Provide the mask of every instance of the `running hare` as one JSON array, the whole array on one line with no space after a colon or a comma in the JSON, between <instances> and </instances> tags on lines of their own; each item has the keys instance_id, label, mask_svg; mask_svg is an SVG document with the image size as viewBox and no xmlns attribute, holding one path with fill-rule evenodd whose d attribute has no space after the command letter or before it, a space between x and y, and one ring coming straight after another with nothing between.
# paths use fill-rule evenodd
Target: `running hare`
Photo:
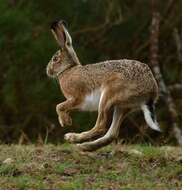
<instances>
[{"instance_id":1,"label":"running hare","mask_svg":"<svg viewBox=\"0 0 182 190\"><path fill-rule=\"evenodd\" d=\"M59 121L62 126L67 125L71 125L72 121L69 115L70 111L74 110L91 111L98 111L98 117L95 125L91 130L80 133L68 133L65 135L65 139L70 142L75 143L81 143L76 145L83 151L91 151L110 143L118 136L118 132L122 121L127 114L137 109L141 109L143 111L145 120L150 127L155 130L160 131L160 129L155 118L154 105L158 95L158 87L150 68L145 64L138 61L125 59L119 60L111 60L89 65L81 65L72 45L72 40L63 21L61 21L52 23L51 29L55 38L61 48L53 56L47 66L47 75L58 79L62 92L67 100L57 105L56 110L58 115ZM108 131L106 126L110 112L110 110L113 110L113 117L111 125ZM82 144L83 141L89 141ZM89 140L99 138L92 141ZM102 137L97 137L102 135Z\"/></svg>"}]
</instances>

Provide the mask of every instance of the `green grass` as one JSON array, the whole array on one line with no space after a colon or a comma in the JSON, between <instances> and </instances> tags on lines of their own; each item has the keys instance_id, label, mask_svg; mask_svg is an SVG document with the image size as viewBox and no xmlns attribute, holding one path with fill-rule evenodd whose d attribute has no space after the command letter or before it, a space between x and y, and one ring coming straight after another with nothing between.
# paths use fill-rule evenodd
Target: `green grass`
<instances>
[{"instance_id":1,"label":"green grass","mask_svg":"<svg viewBox=\"0 0 182 190\"><path fill-rule=\"evenodd\" d=\"M110 190L108 189L120 190L180 190L182 183L182 152L181 148L173 147L155 147L147 145L123 146L119 147L115 154L111 154L112 146L108 146L96 152L89 154L82 154L76 151L73 146L67 144L58 146L50 145L46 145L41 147L37 147L33 145L23 146L14 145L10 146L4 145L0 145L0 184L1 190L72 190ZM3 162L8 158L12 161L8 163Z\"/></svg>"},{"instance_id":2,"label":"green grass","mask_svg":"<svg viewBox=\"0 0 182 190\"><path fill-rule=\"evenodd\" d=\"M1 165L0 168L0 176L14 176L18 174L19 172L17 168L13 165L9 165L3 164L5 165Z\"/></svg>"},{"instance_id":3,"label":"green grass","mask_svg":"<svg viewBox=\"0 0 182 190\"><path fill-rule=\"evenodd\" d=\"M23 190L27 189L32 188L39 190L43 190L46 189L45 185L43 184L43 180L41 179L35 178L28 176L21 176L23 177L19 177L16 179L12 179L12 181L17 188Z\"/></svg>"},{"instance_id":4,"label":"green grass","mask_svg":"<svg viewBox=\"0 0 182 190\"><path fill-rule=\"evenodd\" d=\"M78 190L82 188L82 180L78 179L73 179L63 185L62 190Z\"/></svg>"},{"instance_id":5,"label":"green grass","mask_svg":"<svg viewBox=\"0 0 182 190\"><path fill-rule=\"evenodd\" d=\"M74 167L74 164L73 164L69 162L64 162L66 163L63 163L56 165L55 170L58 174L64 174L64 173L66 170Z\"/></svg>"}]
</instances>

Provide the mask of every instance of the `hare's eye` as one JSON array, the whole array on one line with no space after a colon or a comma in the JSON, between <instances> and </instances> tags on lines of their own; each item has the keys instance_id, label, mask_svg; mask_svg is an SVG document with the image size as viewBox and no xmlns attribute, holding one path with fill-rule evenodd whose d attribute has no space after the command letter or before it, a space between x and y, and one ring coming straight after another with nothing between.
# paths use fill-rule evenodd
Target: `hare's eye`
<instances>
[{"instance_id":1,"label":"hare's eye","mask_svg":"<svg viewBox=\"0 0 182 190\"><path fill-rule=\"evenodd\" d=\"M56 62L58 59L58 57L54 57L53 60L54 61Z\"/></svg>"},{"instance_id":2,"label":"hare's eye","mask_svg":"<svg viewBox=\"0 0 182 190\"><path fill-rule=\"evenodd\" d=\"M69 42L66 43L67 46L71 46L71 43Z\"/></svg>"}]
</instances>

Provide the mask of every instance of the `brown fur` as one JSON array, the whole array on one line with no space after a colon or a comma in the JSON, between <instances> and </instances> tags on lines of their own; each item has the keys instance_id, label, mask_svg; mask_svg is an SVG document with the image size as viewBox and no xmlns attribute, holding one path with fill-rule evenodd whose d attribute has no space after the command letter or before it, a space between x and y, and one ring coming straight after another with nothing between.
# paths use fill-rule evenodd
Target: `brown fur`
<instances>
[{"instance_id":1,"label":"brown fur","mask_svg":"<svg viewBox=\"0 0 182 190\"><path fill-rule=\"evenodd\" d=\"M59 21L52 29L53 33L61 48L52 58L47 67L47 74L50 76L57 77L59 81L62 92L67 100L64 102L57 105L56 110L58 115L59 121L62 126L67 125L71 125L72 121L69 115L69 112L76 109L81 110L83 109L87 97L93 93L96 93L92 96L97 98L97 93L100 94L98 109L98 117L95 125L91 130L80 133L69 133L65 135L65 139L74 143L87 141L93 138L95 138L106 133L105 136L91 142L84 143L77 145L83 150L87 150L89 151L94 150L111 142L115 138L117 138L119 127L124 117L131 111L136 109L151 99L156 100L158 92L157 84L149 67L145 64L138 61L125 59L121 60L112 60L83 66L81 65L71 44L71 38L63 23ZM113 107L114 110L113 122L115 126L107 132L106 126L109 112Z\"/></svg>"}]
</instances>

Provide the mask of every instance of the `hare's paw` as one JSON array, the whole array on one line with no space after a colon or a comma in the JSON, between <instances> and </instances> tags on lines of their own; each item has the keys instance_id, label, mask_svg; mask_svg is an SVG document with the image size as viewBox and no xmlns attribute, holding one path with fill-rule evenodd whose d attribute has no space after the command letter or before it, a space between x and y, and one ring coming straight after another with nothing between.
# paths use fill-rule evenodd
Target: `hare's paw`
<instances>
[{"instance_id":1,"label":"hare's paw","mask_svg":"<svg viewBox=\"0 0 182 190\"><path fill-rule=\"evenodd\" d=\"M79 138L80 140L79 135L80 134L74 133L68 133L64 135L64 139L67 141L72 143L79 142Z\"/></svg>"},{"instance_id":2,"label":"hare's paw","mask_svg":"<svg viewBox=\"0 0 182 190\"><path fill-rule=\"evenodd\" d=\"M72 120L68 113L62 112L61 112L58 117L59 122L63 128L65 125L71 126L72 124Z\"/></svg>"},{"instance_id":3,"label":"hare's paw","mask_svg":"<svg viewBox=\"0 0 182 190\"><path fill-rule=\"evenodd\" d=\"M64 127L64 123L62 119L63 118L59 116L58 119L61 126Z\"/></svg>"},{"instance_id":4,"label":"hare's paw","mask_svg":"<svg viewBox=\"0 0 182 190\"><path fill-rule=\"evenodd\" d=\"M76 146L79 150L84 152L87 151L92 151L92 150L88 143L82 143L80 144L76 144Z\"/></svg>"}]
</instances>

